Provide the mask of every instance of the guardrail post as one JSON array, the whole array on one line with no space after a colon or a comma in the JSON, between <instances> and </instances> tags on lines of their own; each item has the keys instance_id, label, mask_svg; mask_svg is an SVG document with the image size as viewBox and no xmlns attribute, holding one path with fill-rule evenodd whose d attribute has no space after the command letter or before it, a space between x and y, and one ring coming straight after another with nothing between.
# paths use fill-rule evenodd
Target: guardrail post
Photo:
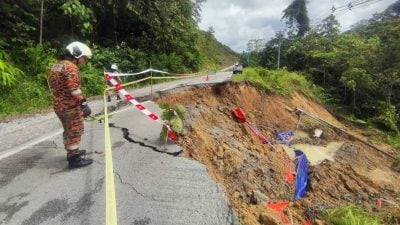
<instances>
[{"instance_id":1,"label":"guardrail post","mask_svg":"<svg viewBox=\"0 0 400 225\"><path fill-rule=\"evenodd\" d=\"M152 70L150 72L151 76L150 77L151 87L150 91L151 90L150 96L150 100L153 101L153 90L152 92L153 88L152 86L153 82L153 75ZM150 69L152 69L152 67L151 60L150 63Z\"/></svg>"}]
</instances>

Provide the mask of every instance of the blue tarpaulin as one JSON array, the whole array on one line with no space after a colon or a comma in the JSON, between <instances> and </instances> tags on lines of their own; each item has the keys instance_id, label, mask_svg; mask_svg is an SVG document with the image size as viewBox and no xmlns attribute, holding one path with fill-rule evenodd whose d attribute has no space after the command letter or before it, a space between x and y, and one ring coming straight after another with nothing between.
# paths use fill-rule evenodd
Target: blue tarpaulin
<instances>
[{"instance_id":1,"label":"blue tarpaulin","mask_svg":"<svg viewBox=\"0 0 400 225\"><path fill-rule=\"evenodd\" d=\"M297 161L296 170L296 183L294 200L295 200L306 197L306 193L308 174L308 168L307 170L308 165L308 161L306 155L300 150L295 150L296 157Z\"/></svg>"},{"instance_id":2,"label":"blue tarpaulin","mask_svg":"<svg viewBox=\"0 0 400 225\"><path fill-rule=\"evenodd\" d=\"M286 131L279 133L276 138L278 139L277 140L281 142L283 144L291 146L290 145L290 138L294 135L292 131Z\"/></svg>"}]
</instances>

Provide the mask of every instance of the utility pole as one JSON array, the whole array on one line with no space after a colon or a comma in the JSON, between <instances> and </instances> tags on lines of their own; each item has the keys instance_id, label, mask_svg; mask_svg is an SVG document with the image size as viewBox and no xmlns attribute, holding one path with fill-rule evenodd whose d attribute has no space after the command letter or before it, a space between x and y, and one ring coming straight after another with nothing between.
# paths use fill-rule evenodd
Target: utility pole
<instances>
[{"instance_id":1,"label":"utility pole","mask_svg":"<svg viewBox=\"0 0 400 225\"><path fill-rule=\"evenodd\" d=\"M280 62L281 46L281 36L282 34L279 30L278 35L278 57L277 68L280 69Z\"/></svg>"},{"instance_id":2,"label":"utility pole","mask_svg":"<svg viewBox=\"0 0 400 225\"><path fill-rule=\"evenodd\" d=\"M247 52L247 66L250 66L250 53L252 52L248 51Z\"/></svg>"},{"instance_id":3,"label":"utility pole","mask_svg":"<svg viewBox=\"0 0 400 225\"><path fill-rule=\"evenodd\" d=\"M40 21L40 34L39 41L40 45L42 44L42 40L43 28L43 18L44 4L44 0L41 0L41 6Z\"/></svg>"}]
</instances>

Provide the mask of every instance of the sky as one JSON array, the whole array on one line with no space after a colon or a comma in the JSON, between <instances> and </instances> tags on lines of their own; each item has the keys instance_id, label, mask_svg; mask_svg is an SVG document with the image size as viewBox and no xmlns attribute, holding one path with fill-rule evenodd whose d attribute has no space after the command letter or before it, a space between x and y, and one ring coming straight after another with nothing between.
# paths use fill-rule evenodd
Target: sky
<instances>
[{"instance_id":1,"label":"sky","mask_svg":"<svg viewBox=\"0 0 400 225\"><path fill-rule=\"evenodd\" d=\"M208 0L202 4L201 22L199 24L200 29L207 31L209 27L213 27L215 36L217 40L239 53L245 50L249 40L263 38L267 41L273 37L277 31L282 31L285 27L285 22L281 20L282 12L293 0ZM318 24L331 13L332 5L337 8L335 15L341 26L342 31L348 30L351 26L361 20L371 18L374 13L381 12L398 0L309 0L307 7L311 25ZM352 10L347 10L346 6L351 2L368 2L357 6L355 5Z\"/></svg>"}]
</instances>

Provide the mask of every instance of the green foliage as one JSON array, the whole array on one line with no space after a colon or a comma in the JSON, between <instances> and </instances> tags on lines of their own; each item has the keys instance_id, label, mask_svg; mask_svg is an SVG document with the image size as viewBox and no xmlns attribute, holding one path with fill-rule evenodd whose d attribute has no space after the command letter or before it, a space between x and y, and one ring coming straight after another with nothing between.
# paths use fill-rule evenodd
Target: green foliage
<instances>
[{"instance_id":1,"label":"green foliage","mask_svg":"<svg viewBox=\"0 0 400 225\"><path fill-rule=\"evenodd\" d=\"M50 66L55 62L56 49L60 53L70 41L81 41L89 44L93 52L93 57L90 63L81 68L84 95L88 96L101 94L105 83L101 72L108 70L112 63L117 63L122 72L137 72L151 67L172 72L193 72L201 69L214 69L233 64L237 59L236 53L218 42L214 37L211 31L207 33L199 30L197 24L200 19L201 4L206 0L173 0L169 1L159 0L150 1L142 0L128 0L124 1L104 0L95 1L83 0L58 0L48 1L26 0L5 0L0 2L0 25L4 28L0 34L0 96L3 104L11 106L14 97L25 97L9 91L12 85L18 83L34 87L40 86L38 93L44 93L47 88L46 80ZM40 15L43 11L43 39L42 45L38 45L39 37ZM47 106L48 100L42 99L36 104L27 104L27 108ZM143 76L127 77L125 82L144 77ZM40 94L36 97L48 98L48 95ZM12 110L4 110L3 112L15 112ZM44 9L40 9L44 1Z\"/></svg>"},{"instance_id":2,"label":"green foliage","mask_svg":"<svg viewBox=\"0 0 400 225\"><path fill-rule=\"evenodd\" d=\"M319 33L324 36L329 38L332 39L338 36L340 32L340 24L337 20L334 14L332 14L323 20L321 25L319 25Z\"/></svg>"},{"instance_id":3,"label":"green foliage","mask_svg":"<svg viewBox=\"0 0 400 225\"><path fill-rule=\"evenodd\" d=\"M19 69L19 68L12 64L10 56L4 51L0 50L0 88L3 87L9 87L13 85L17 82L18 78L23 76L24 72Z\"/></svg>"},{"instance_id":4,"label":"green foliage","mask_svg":"<svg viewBox=\"0 0 400 225\"><path fill-rule=\"evenodd\" d=\"M318 86L314 84L312 84L312 90L313 96L321 102L327 105L332 105L336 104L336 101L334 97L324 88L320 86Z\"/></svg>"},{"instance_id":5,"label":"green foliage","mask_svg":"<svg viewBox=\"0 0 400 225\"><path fill-rule=\"evenodd\" d=\"M295 91L301 91L304 93L312 95L312 87L310 83L305 79L305 77L297 73L286 71L288 70L269 70L262 68L246 68L241 75L238 75L233 78L234 82L248 81L258 86L267 91L273 91L283 95L289 95Z\"/></svg>"},{"instance_id":6,"label":"green foliage","mask_svg":"<svg viewBox=\"0 0 400 225\"><path fill-rule=\"evenodd\" d=\"M16 60L20 66L23 71L27 71L26 76L30 79L36 80L44 84L47 84L47 79L48 73L52 65L56 62L56 58L54 56L57 50L41 45L38 45L25 48L22 53L16 54L15 55Z\"/></svg>"},{"instance_id":7,"label":"green foliage","mask_svg":"<svg viewBox=\"0 0 400 225\"><path fill-rule=\"evenodd\" d=\"M228 47L218 42L215 38L213 34L212 26L207 32L203 31L199 31L199 38L197 43L197 47L200 53L200 66L201 70L210 69L217 69L227 66L232 65L239 60L238 54L234 52Z\"/></svg>"},{"instance_id":8,"label":"green foliage","mask_svg":"<svg viewBox=\"0 0 400 225\"><path fill-rule=\"evenodd\" d=\"M90 34L93 30L93 26L92 24L96 22L93 11L89 8L88 8L84 5L78 0L68 0L68 1L64 3L61 7L63 11L64 15L69 17L71 22L71 27L77 26L80 30L79 30L81 34L85 36L86 35ZM74 35L74 31L72 28L72 35ZM75 25L73 21L77 21L75 23Z\"/></svg>"},{"instance_id":9,"label":"green foliage","mask_svg":"<svg viewBox=\"0 0 400 225\"><path fill-rule=\"evenodd\" d=\"M183 63L183 59L174 53L170 53L172 54L160 54L154 55L151 57L152 67L155 68L166 71L181 73L184 73L190 71Z\"/></svg>"},{"instance_id":10,"label":"green foliage","mask_svg":"<svg viewBox=\"0 0 400 225\"><path fill-rule=\"evenodd\" d=\"M0 25L1 29L0 38L1 40L5 40L4 42L7 47L12 47L16 45L25 45L33 41L39 35L34 36L38 26L38 12L40 5L38 1L30 0L2 0L0 3Z\"/></svg>"},{"instance_id":11,"label":"green foliage","mask_svg":"<svg viewBox=\"0 0 400 225\"><path fill-rule=\"evenodd\" d=\"M377 105L377 109L379 109L378 116L375 117L370 120L380 128L386 131L398 133L399 131L397 125L398 120L399 122L399 117L396 113L396 108L392 105L391 105L386 102L378 102Z\"/></svg>"},{"instance_id":12,"label":"green foliage","mask_svg":"<svg viewBox=\"0 0 400 225\"><path fill-rule=\"evenodd\" d=\"M355 206L351 205L350 206L346 206L340 207L333 209L327 211L328 215L328 221L334 225L382 225L379 221L368 214L361 209Z\"/></svg>"},{"instance_id":13,"label":"green foliage","mask_svg":"<svg viewBox=\"0 0 400 225\"><path fill-rule=\"evenodd\" d=\"M39 109L49 107L52 101L51 94L48 88L39 83L26 80L23 80L18 83L18 88L14 88L9 90L5 92L0 93L0 97L3 101L0 101L0 108L2 109L0 112L0 116L12 115L22 113L36 112Z\"/></svg>"},{"instance_id":14,"label":"green foliage","mask_svg":"<svg viewBox=\"0 0 400 225\"><path fill-rule=\"evenodd\" d=\"M170 127L175 133L180 134L182 133L184 124L185 116L185 112L186 114L185 108L181 105L175 105L175 108L171 107L167 104L160 104L160 108L164 110L161 116L161 120L162 118L168 126L169 125ZM167 131L166 127L163 127L160 133L160 139L162 140L166 140L167 136Z\"/></svg>"},{"instance_id":15,"label":"green foliage","mask_svg":"<svg viewBox=\"0 0 400 225\"><path fill-rule=\"evenodd\" d=\"M358 68L349 68L349 69L345 71L340 79L341 82L348 88L354 91L358 88L366 90L373 90L375 87L375 83L372 78L370 74L367 73L364 69Z\"/></svg>"},{"instance_id":16,"label":"green foliage","mask_svg":"<svg viewBox=\"0 0 400 225\"><path fill-rule=\"evenodd\" d=\"M397 149L400 150L400 134L395 134L397 135L389 135L387 138L388 143Z\"/></svg>"},{"instance_id":17,"label":"green foliage","mask_svg":"<svg viewBox=\"0 0 400 225\"><path fill-rule=\"evenodd\" d=\"M87 63L83 68L81 71L82 85L83 93L87 96L92 96L99 95L103 94L103 92L105 88L105 80L104 80L102 71L99 70L94 67L91 63Z\"/></svg>"},{"instance_id":18,"label":"green foliage","mask_svg":"<svg viewBox=\"0 0 400 225\"><path fill-rule=\"evenodd\" d=\"M311 29L302 37L293 35L299 28L294 15L302 13L303 7L292 7L303 5L303 1L293 1L284 12L284 16L290 29L289 36L283 36L278 31L275 37L268 41L262 53L252 52L242 54L241 60L255 67L260 66L276 69L278 60L278 49L280 49L280 66L291 71L300 71L317 86L322 88L314 88L314 94L325 103L333 104L343 112L351 112L359 119L377 124L386 131L397 132L400 123L398 118L394 119L394 115L400 113L400 41L400 19L399 2L392 4L383 13L375 14L372 19L361 23L351 30L341 34L338 29L340 25L333 15L327 17L317 28ZM379 102L385 102L396 107L392 112L389 120L386 114L377 108L383 107L383 111L387 110ZM261 83L256 79L252 78L254 82ZM274 84L267 84L268 89Z\"/></svg>"}]
</instances>

